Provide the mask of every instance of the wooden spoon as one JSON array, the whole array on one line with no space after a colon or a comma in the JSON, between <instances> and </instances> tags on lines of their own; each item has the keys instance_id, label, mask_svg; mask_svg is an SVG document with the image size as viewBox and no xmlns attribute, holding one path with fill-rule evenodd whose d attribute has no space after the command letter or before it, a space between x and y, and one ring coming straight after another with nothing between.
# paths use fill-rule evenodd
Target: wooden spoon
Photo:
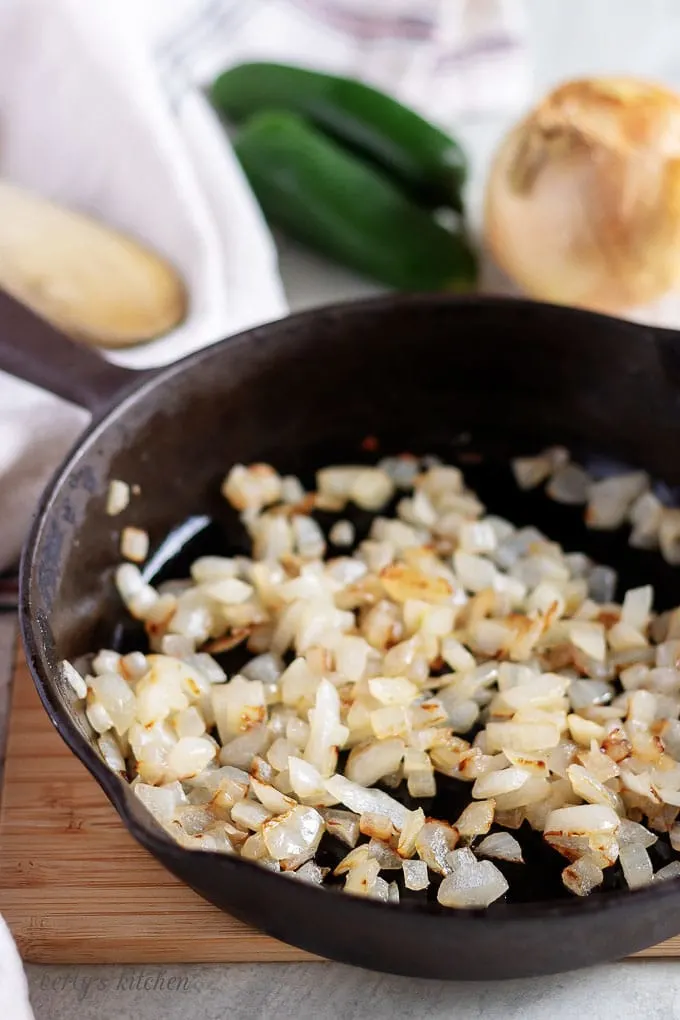
<instances>
[{"instance_id":1,"label":"wooden spoon","mask_svg":"<svg viewBox=\"0 0 680 1020\"><path fill-rule=\"evenodd\" d=\"M187 299L184 283L169 263L127 236L12 184L0 181L0 287L64 332L88 344L105 347L125 347L154 339L178 324L186 315Z\"/></svg>"}]
</instances>

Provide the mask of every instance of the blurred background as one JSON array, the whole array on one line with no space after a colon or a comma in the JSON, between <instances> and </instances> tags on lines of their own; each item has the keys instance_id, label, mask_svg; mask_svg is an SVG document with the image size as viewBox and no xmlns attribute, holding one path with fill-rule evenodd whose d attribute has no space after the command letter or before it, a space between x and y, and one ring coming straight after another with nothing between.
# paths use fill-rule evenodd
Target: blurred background
<instances>
[{"instance_id":1,"label":"blurred background","mask_svg":"<svg viewBox=\"0 0 680 1020\"><path fill-rule=\"evenodd\" d=\"M651 79L680 90L680 9L673 0L522 0L520 16L526 31L527 81L527 101L516 105L517 113L502 109L452 118L449 126L456 129L465 144L472 163L472 171L468 194L470 216L475 228L479 229L486 176L495 149L504 133L529 105L566 80L583 76L623 74ZM304 306L310 301L305 284L312 272L317 287L330 299L352 292L352 286L369 289L363 280L340 281L336 273L328 274L317 261L286 244L283 248L282 271L291 303ZM675 321L675 309L670 309L669 319Z\"/></svg>"}]
</instances>

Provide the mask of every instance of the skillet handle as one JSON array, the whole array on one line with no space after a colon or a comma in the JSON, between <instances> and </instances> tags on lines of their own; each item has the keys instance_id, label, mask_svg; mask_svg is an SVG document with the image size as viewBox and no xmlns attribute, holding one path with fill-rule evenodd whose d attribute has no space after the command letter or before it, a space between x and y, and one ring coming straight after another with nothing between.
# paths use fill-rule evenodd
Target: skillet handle
<instances>
[{"instance_id":1,"label":"skillet handle","mask_svg":"<svg viewBox=\"0 0 680 1020\"><path fill-rule=\"evenodd\" d=\"M99 409L128 387L132 381L148 373L128 369L108 361L83 344L76 343L7 294L0 290L0 369L91 411Z\"/></svg>"}]
</instances>

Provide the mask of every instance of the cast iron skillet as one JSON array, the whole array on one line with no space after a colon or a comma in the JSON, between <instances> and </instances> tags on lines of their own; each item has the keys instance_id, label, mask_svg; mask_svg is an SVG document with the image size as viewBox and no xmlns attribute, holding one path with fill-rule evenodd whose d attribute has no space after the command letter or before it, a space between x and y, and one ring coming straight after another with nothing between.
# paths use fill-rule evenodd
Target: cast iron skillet
<instances>
[{"instance_id":1,"label":"cast iron skillet","mask_svg":"<svg viewBox=\"0 0 680 1020\"><path fill-rule=\"evenodd\" d=\"M100 784L134 837L169 869L213 903L278 938L318 954L365 967L415 976L457 979L501 978L557 972L620 957L660 941L680 931L680 881L671 881L634 892L614 890L582 900L549 898L545 902L495 904L488 913L444 911L431 904L404 903L398 908L315 888L271 873L241 859L184 850L165 838L127 787L101 762L86 724L57 673L61 658L75 659L116 639L122 614L111 583L121 521L103 512L109 479L120 478L142 486L125 518L149 530L154 550L182 522L199 531L207 517L220 549L243 541L236 519L219 496L219 483L232 463L266 459L283 471L303 473L337 458L356 459L363 436L378 436L382 451L436 452L454 458L483 450L488 461L562 441L587 460L600 455L643 467L672 487L680 484L680 339L676 335L584 312L523 301L439 296L390 297L306 312L235 336L160 371L141 374L110 366L88 349L75 347L5 298L0 305L0 367L92 409L95 419L43 494L26 546L21 573L21 624L27 656L42 701L59 733ZM680 574L663 565L658 555L629 550L623 537L585 532L577 511L521 500L507 477L490 472L483 495L492 508L521 522L542 524L571 549L583 549L621 569L625 583L653 580L661 604L680 603ZM546 884L538 867L536 890Z\"/></svg>"}]
</instances>

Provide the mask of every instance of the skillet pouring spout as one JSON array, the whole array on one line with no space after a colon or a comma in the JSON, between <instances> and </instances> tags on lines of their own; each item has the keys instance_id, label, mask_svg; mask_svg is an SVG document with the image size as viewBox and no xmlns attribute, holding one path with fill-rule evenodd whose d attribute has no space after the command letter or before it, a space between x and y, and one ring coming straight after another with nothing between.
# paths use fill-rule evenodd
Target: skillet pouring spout
<instances>
[{"instance_id":1,"label":"skillet pouring spout","mask_svg":"<svg viewBox=\"0 0 680 1020\"><path fill-rule=\"evenodd\" d=\"M55 474L42 497L26 545L21 568L21 627L28 661L42 702L62 737L102 787L133 836L175 874L215 905L279 938L320 955L369 968L415 976L455 979L489 979L553 973L617 958L664 940L680 930L680 883L672 880L635 891L615 890L589 897L495 904L487 911L448 911L427 903L383 904L297 883L236 857L186 850L172 842L152 821L127 784L105 767L84 714L61 676L58 664L125 640L123 613L111 579L118 562L121 522L147 530L154 555L184 522L205 519L219 549L238 549L244 540L239 521L219 495L220 483L233 464L267 460L283 473L306 477L323 464L355 461L365 436L377 436L381 454L408 450L456 459L463 444L493 461L563 443L582 461L598 456L644 469L672 489L680 484L680 344L677 335L578 310L505 299L412 295L320 308L235 335L156 372L135 374L103 362L88 348L74 347L44 324L0 300L0 367L94 410L93 422ZM575 526L556 537L566 547L612 564L627 581L645 575L667 606L680 604L680 574L651 554L629 549L625 542ZM119 478L140 487L121 520L105 513L110 480ZM489 510L511 518L521 512L507 486L490 485Z\"/></svg>"}]
</instances>

